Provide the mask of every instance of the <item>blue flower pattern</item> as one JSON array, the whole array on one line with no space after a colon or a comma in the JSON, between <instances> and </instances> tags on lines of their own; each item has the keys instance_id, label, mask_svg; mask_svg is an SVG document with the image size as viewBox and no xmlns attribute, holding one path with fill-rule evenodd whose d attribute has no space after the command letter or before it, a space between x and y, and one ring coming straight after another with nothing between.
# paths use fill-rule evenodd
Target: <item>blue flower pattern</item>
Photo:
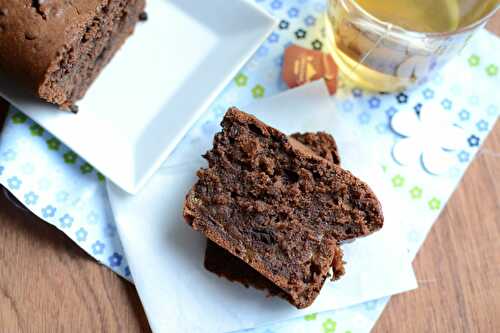
<instances>
[{"instance_id":1,"label":"blue flower pattern","mask_svg":"<svg viewBox=\"0 0 500 333\"><path fill-rule=\"evenodd\" d=\"M424 89L422 93L424 98L427 100L433 99L434 95L434 90L430 89L431 88L428 88Z\"/></svg>"},{"instance_id":2,"label":"blue flower pattern","mask_svg":"<svg viewBox=\"0 0 500 333\"><path fill-rule=\"evenodd\" d=\"M32 191L31 191L26 194L25 194L24 198L24 202L27 206L36 205L37 201L38 203L39 196L35 193Z\"/></svg>"},{"instance_id":3,"label":"blue flower pattern","mask_svg":"<svg viewBox=\"0 0 500 333\"><path fill-rule=\"evenodd\" d=\"M87 240L88 232L85 228L82 228L78 229L75 235L78 242L85 242Z\"/></svg>"},{"instance_id":4,"label":"blue flower pattern","mask_svg":"<svg viewBox=\"0 0 500 333\"><path fill-rule=\"evenodd\" d=\"M470 158L470 154L468 152L464 151L460 151L458 155L458 158L460 162L465 163L469 162Z\"/></svg>"},{"instance_id":5,"label":"blue flower pattern","mask_svg":"<svg viewBox=\"0 0 500 333\"><path fill-rule=\"evenodd\" d=\"M483 132L488 130L489 126L488 122L484 120L479 120L481 121L477 122L476 126L478 130L478 131Z\"/></svg>"},{"instance_id":6,"label":"blue flower pattern","mask_svg":"<svg viewBox=\"0 0 500 333\"><path fill-rule=\"evenodd\" d=\"M305 25L309 27L314 26L316 23L316 18L313 16L312 15L308 15L304 20Z\"/></svg>"},{"instance_id":7,"label":"blue flower pattern","mask_svg":"<svg viewBox=\"0 0 500 333\"><path fill-rule=\"evenodd\" d=\"M394 114L396 114L398 110L394 107L391 107L386 110L386 114L389 119L391 119Z\"/></svg>"},{"instance_id":8,"label":"blue flower pattern","mask_svg":"<svg viewBox=\"0 0 500 333\"><path fill-rule=\"evenodd\" d=\"M120 266L122 262L123 256L117 253L113 253L113 255L108 258L109 265L112 267L116 267Z\"/></svg>"},{"instance_id":9,"label":"blue flower pattern","mask_svg":"<svg viewBox=\"0 0 500 333\"><path fill-rule=\"evenodd\" d=\"M478 147L480 143L480 138L475 135L471 135L468 139L469 146L472 147Z\"/></svg>"},{"instance_id":10,"label":"blue flower pattern","mask_svg":"<svg viewBox=\"0 0 500 333\"><path fill-rule=\"evenodd\" d=\"M273 0L271 3L271 7L273 10L277 10L282 8L283 4L284 3L280 0Z\"/></svg>"},{"instance_id":11,"label":"blue flower pattern","mask_svg":"<svg viewBox=\"0 0 500 333\"><path fill-rule=\"evenodd\" d=\"M279 34L275 32L274 32L268 37L268 41L271 43L277 43L279 40Z\"/></svg>"},{"instance_id":12,"label":"blue flower pattern","mask_svg":"<svg viewBox=\"0 0 500 333\"><path fill-rule=\"evenodd\" d=\"M363 125L365 125L369 123L371 118L369 113L365 112L362 112L358 117L359 123Z\"/></svg>"},{"instance_id":13,"label":"blue flower pattern","mask_svg":"<svg viewBox=\"0 0 500 333\"><path fill-rule=\"evenodd\" d=\"M442 107L447 110L451 110L452 106L452 101L446 98L447 99L444 99L441 103Z\"/></svg>"},{"instance_id":14,"label":"blue flower pattern","mask_svg":"<svg viewBox=\"0 0 500 333\"><path fill-rule=\"evenodd\" d=\"M43 218L51 218L55 216L57 209L53 206L51 205L49 205L42 209L42 214Z\"/></svg>"},{"instance_id":15,"label":"blue flower pattern","mask_svg":"<svg viewBox=\"0 0 500 333\"><path fill-rule=\"evenodd\" d=\"M371 97L368 101L369 106L371 109L375 109L380 107L381 103L381 100L377 97Z\"/></svg>"},{"instance_id":16,"label":"blue flower pattern","mask_svg":"<svg viewBox=\"0 0 500 333\"><path fill-rule=\"evenodd\" d=\"M116 226L114 224L108 223L105 225L104 232L108 237L111 237L115 235L116 231Z\"/></svg>"},{"instance_id":17,"label":"blue flower pattern","mask_svg":"<svg viewBox=\"0 0 500 333\"><path fill-rule=\"evenodd\" d=\"M363 96L363 92L362 90L358 88L354 88L353 90L352 88L352 95L356 98L361 98Z\"/></svg>"},{"instance_id":18,"label":"blue flower pattern","mask_svg":"<svg viewBox=\"0 0 500 333\"><path fill-rule=\"evenodd\" d=\"M8 179L7 180L7 184L9 189L13 190L17 190L21 188L22 182L18 177L15 176Z\"/></svg>"},{"instance_id":19,"label":"blue flower pattern","mask_svg":"<svg viewBox=\"0 0 500 333\"><path fill-rule=\"evenodd\" d=\"M99 255L103 254L104 250L106 246L105 244L98 240L94 243L93 243L91 248L94 255Z\"/></svg>"},{"instance_id":20,"label":"blue flower pattern","mask_svg":"<svg viewBox=\"0 0 500 333\"><path fill-rule=\"evenodd\" d=\"M295 18L299 16L299 12L300 12L298 8L293 7L288 10L288 17L291 18Z\"/></svg>"},{"instance_id":21,"label":"blue flower pattern","mask_svg":"<svg viewBox=\"0 0 500 333\"><path fill-rule=\"evenodd\" d=\"M65 214L64 216L59 219L60 225L60 226L62 229L71 228L72 224L73 226L74 218L69 215L70 214Z\"/></svg>"},{"instance_id":22,"label":"blue flower pattern","mask_svg":"<svg viewBox=\"0 0 500 333\"><path fill-rule=\"evenodd\" d=\"M459 117L461 121L466 121L470 119L470 112L467 110L464 109L459 112Z\"/></svg>"}]
</instances>

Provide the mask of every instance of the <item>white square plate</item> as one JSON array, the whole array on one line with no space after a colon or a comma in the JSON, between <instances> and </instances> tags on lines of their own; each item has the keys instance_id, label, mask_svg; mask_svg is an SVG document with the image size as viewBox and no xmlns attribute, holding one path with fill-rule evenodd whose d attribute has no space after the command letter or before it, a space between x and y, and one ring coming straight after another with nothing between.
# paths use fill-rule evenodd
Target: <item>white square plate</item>
<instances>
[{"instance_id":1,"label":"white square plate","mask_svg":"<svg viewBox=\"0 0 500 333\"><path fill-rule=\"evenodd\" d=\"M135 32L94 83L83 100L78 103L80 110L77 115L59 111L55 106L42 102L23 91L4 76L0 75L0 94L20 110L44 127L121 188L130 193L136 193L169 155L196 120L255 51L273 29L275 22L273 18L248 1L244 0L147 0L148 22L138 24Z\"/></svg>"}]
</instances>

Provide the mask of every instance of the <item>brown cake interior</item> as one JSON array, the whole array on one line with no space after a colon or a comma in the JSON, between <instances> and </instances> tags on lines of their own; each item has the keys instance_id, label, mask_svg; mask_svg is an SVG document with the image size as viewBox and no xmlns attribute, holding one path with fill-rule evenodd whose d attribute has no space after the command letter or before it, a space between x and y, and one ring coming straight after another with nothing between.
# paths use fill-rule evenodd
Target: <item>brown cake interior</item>
<instances>
[{"instance_id":1,"label":"brown cake interior","mask_svg":"<svg viewBox=\"0 0 500 333\"><path fill-rule=\"evenodd\" d=\"M204 265L207 270L231 281L240 283L247 287L251 287L268 292L268 296L278 296L285 299L294 305L294 300L286 293L272 282L242 260L220 247L212 241L208 240L205 256ZM336 252L334 256L334 261L332 264L332 269L330 279L337 280L345 273L344 270L343 254L340 248L336 248Z\"/></svg>"},{"instance_id":2,"label":"brown cake interior","mask_svg":"<svg viewBox=\"0 0 500 333\"><path fill-rule=\"evenodd\" d=\"M245 286L267 291L269 296L278 296L290 300L288 295L258 272L241 260L208 239L206 249L204 265L207 270L222 277L234 282L239 282ZM320 132L315 133L295 133L290 136L308 148L314 153L337 165L341 162L336 142L332 136L326 133ZM339 260L332 264L332 279L339 279L344 273L342 258L342 252L335 257Z\"/></svg>"},{"instance_id":3,"label":"brown cake interior","mask_svg":"<svg viewBox=\"0 0 500 333\"><path fill-rule=\"evenodd\" d=\"M321 157L334 164L339 165L341 160L339 154L337 145L335 140L330 134L322 132L318 132L314 133L295 133L291 135L292 138L298 141L304 145L316 154Z\"/></svg>"},{"instance_id":4,"label":"brown cake interior","mask_svg":"<svg viewBox=\"0 0 500 333\"><path fill-rule=\"evenodd\" d=\"M184 213L187 221L193 228L202 232L210 239L249 265L289 295L293 304L300 308L310 305L319 292L332 264L338 261L337 239L346 239L378 230L384 224L379 202L368 186L347 172L320 157L292 144L285 135L250 116L233 108L229 110L223 122L223 132L216 135L213 149L205 156L209 163L209 168L198 172L199 180L187 197Z\"/></svg>"},{"instance_id":5,"label":"brown cake interior","mask_svg":"<svg viewBox=\"0 0 500 333\"><path fill-rule=\"evenodd\" d=\"M106 65L132 32L141 12L144 8L144 0L113 0L106 2L103 6L98 8L95 16L84 28L80 37L59 51L57 59L52 62L38 91L40 96L50 102L67 108L84 96L87 90L102 69Z\"/></svg>"}]
</instances>

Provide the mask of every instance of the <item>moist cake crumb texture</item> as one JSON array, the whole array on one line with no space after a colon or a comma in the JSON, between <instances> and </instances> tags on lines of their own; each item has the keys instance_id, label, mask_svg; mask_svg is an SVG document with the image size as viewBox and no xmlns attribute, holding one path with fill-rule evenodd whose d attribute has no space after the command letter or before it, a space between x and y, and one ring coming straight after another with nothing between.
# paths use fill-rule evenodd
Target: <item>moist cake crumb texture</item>
<instances>
[{"instance_id":1,"label":"moist cake crumb texture","mask_svg":"<svg viewBox=\"0 0 500 333\"><path fill-rule=\"evenodd\" d=\"M202 232L212 241L243 261L287 294L291 303L300 308L310 305L318 294L332 265L339 267L341 252L336 242L369 234L381 228L383 219L379 202L368 186L348 172L314 153L302 144L297 144L275 129L232 107L227 113L222 123L223 131L215 136L213 149L205 155L210 167L198 171L199 180L187 196L184 211L185 220L195 229Z\"/></svg>"}]
</instances>

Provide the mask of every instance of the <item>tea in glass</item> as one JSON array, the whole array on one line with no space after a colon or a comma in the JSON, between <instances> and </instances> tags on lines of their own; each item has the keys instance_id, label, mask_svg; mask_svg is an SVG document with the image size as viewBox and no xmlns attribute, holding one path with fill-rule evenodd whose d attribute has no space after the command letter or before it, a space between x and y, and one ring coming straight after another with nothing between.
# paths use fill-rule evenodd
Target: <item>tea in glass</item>
<instances>
[{"instance_id":1,"label":"tea in glass","mask_svg":"<svg viewBox=\"0 0 500 333\"><path fill-rule=\"evenodd\" d=\"M483 25L498 7L498 0L329 0L327 31L332 54L345 77L355 85L370 90L390 92L404 89L427 80L430 74L439 68L462 49L474 31Z\"/></svg>"}]
</instances>

